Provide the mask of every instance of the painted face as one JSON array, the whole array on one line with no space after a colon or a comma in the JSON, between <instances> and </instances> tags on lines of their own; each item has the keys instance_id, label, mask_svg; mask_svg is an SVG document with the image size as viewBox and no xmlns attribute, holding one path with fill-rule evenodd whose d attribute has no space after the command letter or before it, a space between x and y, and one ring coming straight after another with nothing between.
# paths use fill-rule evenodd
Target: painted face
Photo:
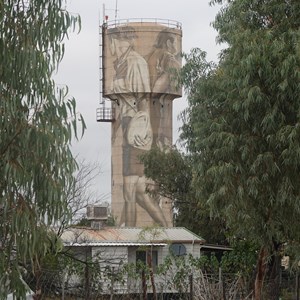
<instances>
[{"instance_id":1,"label":"painted face","mask_svg":"<svg viewBox=\"0 0 300 300\"><path fill-rule=\"evenodd\" d=\"M116 44L117 50L118 51L123 54L124 53L127 51L131 44L129 40L121 39L123 40L116 40Z\"/></svg>"},{"instance_id":2,"label":"painted face","mask_svg":"<svg viewBox=\"0 0 300 300\"><path fill-rule=\"evenodd\" d=\"M174 39L173 43L170 39L167 42L167 48L169 52L173 54L177 54L178 51L177 46L177 39Z\"/></svg>"},{"instance_id":3,"label":"painted face","mask_svg":"<svg viewBox=\"0 0 300 300\"><path fill-rule=\"evenodd\" d=\"M121 55L127 51L131 44L129 40L113 38L110 45L111 54L114 55L120 56Z\"/></svg>"}]
</instances>

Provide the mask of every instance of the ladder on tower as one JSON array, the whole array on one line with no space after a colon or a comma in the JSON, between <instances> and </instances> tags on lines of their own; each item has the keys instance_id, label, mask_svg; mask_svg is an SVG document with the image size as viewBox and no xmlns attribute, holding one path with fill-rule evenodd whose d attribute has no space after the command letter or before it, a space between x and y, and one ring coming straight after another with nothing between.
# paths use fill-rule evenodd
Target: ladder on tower
<instances>
[{"instance_id":1,"label":"ladder on tower","mask_svg":"<svg viewBox=\"0 0 300 300\"><path fill-rule=\"evenodd\" d=\"M96 118L97 122L114 122L115 120L115 115L114 110L111 106L111 100L106 100L103 93L104 89L104 69L103 65L104 53L104 32L106 29L106 22L104 21L102 25L100 23L99 28L99 82L100 87L99 90L100 106L96 111ZM109 107L104 106L107 103L109 103Z\"/></svg>"}]
</instances>

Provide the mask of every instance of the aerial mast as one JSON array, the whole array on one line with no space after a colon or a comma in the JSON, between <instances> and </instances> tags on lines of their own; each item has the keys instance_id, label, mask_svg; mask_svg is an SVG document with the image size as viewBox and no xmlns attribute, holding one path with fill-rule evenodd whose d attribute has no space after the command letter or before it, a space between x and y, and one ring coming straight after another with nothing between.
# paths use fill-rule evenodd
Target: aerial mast
<instances>
[{"instance_id":1,"label":"aerial mast","mask_svg":"<svg viewBox=\"0 0 300 300\"><path fill-rule=\"evenodd\" d=\"M117 19L118 9L118 0L116 0L115 11L115 23Z\"/></svg>"}]
</instances>

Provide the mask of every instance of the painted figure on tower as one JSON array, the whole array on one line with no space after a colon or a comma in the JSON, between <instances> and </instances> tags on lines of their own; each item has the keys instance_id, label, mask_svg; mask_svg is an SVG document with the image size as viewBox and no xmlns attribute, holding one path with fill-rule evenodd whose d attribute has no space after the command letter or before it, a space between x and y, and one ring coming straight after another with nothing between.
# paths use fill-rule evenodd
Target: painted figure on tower
<instances>
[{"instance_id":1,"label":"painted figure on tower","mask_svg":"<svg viewBox=\"0 0 300 300\"><path fill-rule=\"evenodd\" d=\"M149 183L144 174L144 167L139 157L153 147L161 147L170 146L172 141L172 100L182 94L172 79L171 69L179 69L181 60L179 55L181 48L177 46L181 41L177 33L169 29L157 31L157 27L153 27L156 31L148 31L147 26L133 23L106 29L104 69L104 95L112 100L116 115L115 121L112 126L112 208L121 226L136 226L156 224L167 227L172 225L172 217L171 204L165 199L152 197L146 192L146 188Z\"/></svg>"}]
</instances>

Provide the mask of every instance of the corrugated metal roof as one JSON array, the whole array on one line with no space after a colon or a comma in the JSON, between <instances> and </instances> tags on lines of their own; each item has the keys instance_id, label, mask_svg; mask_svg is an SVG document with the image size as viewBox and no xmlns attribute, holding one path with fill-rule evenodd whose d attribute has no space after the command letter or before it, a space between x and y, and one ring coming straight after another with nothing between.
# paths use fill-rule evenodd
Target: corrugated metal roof
<instances>
[{"instance_id":1,"label":"corrugated metal roof","mask_svg":"<svg viewBox=\"0 0 300 300\"><path fill-rule=\"evenodd\" d=\"M118 247L127 246L125 247L133 246L137 247L144 246L148 246L163 247L169 245L165 243L131 243L123 242L125 243L115 242L90 242L88 243L73 243L67 244L65 245L70 246L79 247L77 246L83 247L90 246L95 247L100 246L104 247L105 246L114 246Z\"/></svg>"},{"instance_id":2,"label":"corrugated metal roof","mask_svg":"<svg viewBox=\"0 0 300 300\"><path fill-rule=\"evenodd\" d=\"M154 243L159 244L163 243L164 244L172 242L183 243L199 243L203 244L205 241L200 237L183 227L165 228L156 227L147 229L139 228L121 228L105 227L100 229L84 228L75 227L69 229L63 233L61 238L66 245L80 244L91 245L95 243L99 246L103 246L108 243L112 246L112 242L115 245L127 243L129 245L127 246L140 244L138 245L152 244Z\"/></svg>"}]
</instances>

